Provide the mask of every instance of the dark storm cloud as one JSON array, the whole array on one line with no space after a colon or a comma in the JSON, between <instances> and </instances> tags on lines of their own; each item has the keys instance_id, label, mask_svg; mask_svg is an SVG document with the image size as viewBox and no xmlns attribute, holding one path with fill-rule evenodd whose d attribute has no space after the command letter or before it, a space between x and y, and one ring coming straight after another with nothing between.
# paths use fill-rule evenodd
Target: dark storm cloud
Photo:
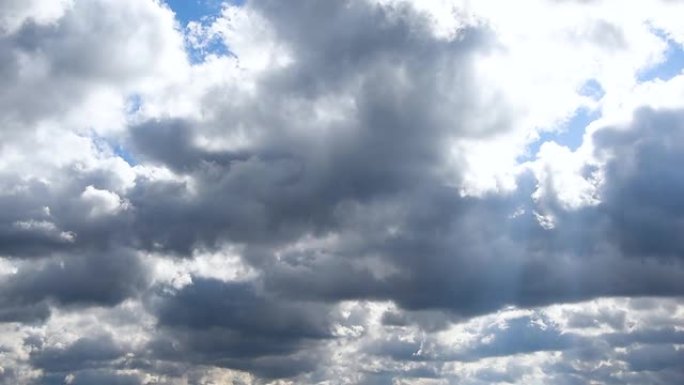
<instances>
[{"instance_id":1,"label":"dark storm cloud","mask_svg":"<svg viewBox=\"0 0 684 385\"><path fill-rule=\"evenodd\" d=\"M624 360L628 363L631 369L638 372L645 371L652 371L673 370L677 372L681 375L684 375L684 370L681 363L684 362L684 351L678 349L673 345L655 345L640 347L630 351L624 356Z\"/></svg>"},{"instance_id":2,"label":"dark storm cloud","mask_svg":"<svg viewBox=\"0 0 684 385\"><path fill-rule=\"evenodd\" d=\"M127 225L131 218L131 213L125 211L103 215L91 215L91 211L97 208L99 202L89 202L81 196L89 186L99 190L117 190L118 176L115 172L107 170L92 170L77 172L77 165L60 168L57 173L71 176L60 183L50 183L38 178L22 178L18 176L4 174L0 180L0 186L4 191L0 196L0 255L18 259L46 257L54 253L96 249L100 250L110 247L128 247L131 243L130 231Z\"/></svg>"},{"instance_id":3,"label":"dark storm cloud","mask_svg":"<svg viewBox=\"0 0 684 385\"><path fill-rule=\"evenodd\" d=\"M94 305L111 306L118 304L130 297L134 297L147 286L148 279L145 266L129 251L96 250L90 253L71 255L53 255L50 259L21 264L16 273L0 279L0 322L35 322L47 319L50 314L50 306L65 306L75 308Z\"/></svg>"},{"instance_id":4,"label":"dark storm cloud","mask_svg":"<svg viewBox=\"0 0 684 385\"><path fill-rule=\"evenodd\" d=\"M136 294L146 287L147 277L146 268L139 260L134 250L115 244L117 239L121 239L119 227L124 218L116 216L97 218L89 216L90 207L81 201L80 194L86 185L98 182L100 186L108 187L106 175L82 176L83 180L76 178L61 186L52 186L33 180L26 181L10 178L3 179L8 191L0 197L0 255L10 260L17 267L14 273L0 277L0 319L4 322L20 322L33 323L45 320L50 316L50 306L61 306L78 307L96 305L115 305Z\"/></svg>"},{"instance_id":5,"label":"dark storm cloud","mask_svg":"<svg viewBox=\"0 0 684 385\"><path fill-rule=\"evenodd\" d=\"M276 1L256 1L250 5L268 19L275 31L295 54L296 64L285 72L276 72L266 82L296 96L310 97L342 91L359 81L361 88L355 96L365 103L359 103L362 125L371 123L373 130L365 130L372 138L384 133L395 133L394 144L419 140L409 149L415 154L425 142L435 144L440 131L449 130L458 134L480 134L488 128L497 131L506 127L499 126L470 127L461 121L473 112L463 107L478 107L475 100L468 100L467 95L474 85L466 76L472 73L472 53L487 50L493 36L486 27L465 27L459 36L452 40L435 39L432 31L430 18L407 5L396 4L385 7L354 1L329 2L301 1L286 6ZM383 151L400 151L407 148L399 146L394 148L378 148ZM401 83L408 80L407 89L402 89ZM400 78L401 71L405 71L407 79ZM416 122L421 126L421 130L414 130ZM373 140L365 146L377 144ZM445 127L448 122L454 126ZM363 147L354 148L360 152Z\"/></svg>"},{"instance_id":6,"label":"dark storm cloud","mask_svg":"<svg viewBox=\"0 0 684 385\"><path fill-rule=\"evenodd\" d=\"M34 349L31 353L29 360L33 367L41 370L42 374L34 383L38 385L65 384L87 384L136 385L143 383L137 375L116 372L117 370L128 366L127 351L126 347L116 342L111 334L103 334L94 336L85 336L65 346L46 346L41 340L38 346L33 342Z\"/></svg>"},{"instance_id":7,"label":"dark storm cloud","mask_svg":"<svg viewBox=\"0 0 684 385\"><path fill-rule=\"evenodd\" d=\"M201 330L215 327L240 330L243 335L261 335L288 338L323 338L330 337L330 333L327 329L327 308L322 305L302 303L301 305L286 303L260 296L252 283L231 283L207 279L196 279L193 283L185 287L175 294L163 299L155 306L160 325L165 326L181 326Z\"/></svg>"},{"instance_id":8,"label":"dark storm cloud","mask_svg":"<svg viewBox=\"0 0 684 385\"><path fill-rule=\"evenodd\" d=\"M93 304L114 305L139 291L145 284L145 269L138 259L129 252L121 252L95 251L91 254L61 257L57 256L45 262L26 265L15 274L0 283L2 290L0 298L10 301L33 303L48 299L63 304Z\"/></svg>"},{"instance_id":9,"label":"dark storm cloud","mask_svg":"<svg viewBox=\"0 0 684 385\"><path fill-rule=\"evenodd\" d=\"M391 11L362 2L326 3L304 1L287 5L269 2L249 4L266 16L295 56L295 64L264 77L258 84L258 97L246 99L238 105L208 105L221 120L208 123L173 121L148 122L132 129L131 146L140 152L135 156L164 162L174 169L191 173L198 181L198 194L190 204L192 209L145 211L158 203L148 201L142 184L131 196L131 202L141 210L139 219L147 230L156 231L162 247L186 253L191 246L192 237L169 237L178 241L166 246L165 230L154 225L193 219L195 224L194 237L208 242L220 235L237 242L274 243L295 239L308 232L320 233L336 229L335 212L343 202L379 200L419 184L433 184L435 174L442 172L449 139L507 129L505 121L494 116L488 124L469 124L477 112L486 110L494 101L479 104L469 97L475 86L471 79L473 55L486 43L486 32L475 28L463 30L461 38L451 41L434 39L426 19L407 8ZM237 126L250 128L246 134L253 141L239 154L201 150L191 144L198 134L221 137ZM306 117L311 104L340 95L353 101L354 106L342 122L316 127ZM297 122L290 118L294 106L301 106L304 111L294 111ZM177 244L187 238L187 245Z\"/></svg>"},{"instance_id":10,"label":"dark storm cloud","mask_svg":"<svg viewBox=\"0 0 684 385\"><path fill-rule=\"evenodd\" d=\"M89 385L93 384L112 385L143 385L144 383L139 376L130 374L119 373L106 369L102 369L100 370L88 370L80 371L73 375L69 383L71 385ZM61 385L65 384L65 374L56 374L54 375L46 375L42 377L33 384L37 385Z\"/></svg>"},{"instance_id":11,"label":"dark storm cloud","mask_svg":"<svg viewBox=\"0 0 684 385\"><path fill-rule=\"evenodd\" d=\"M150 299L150 305L157 317L161 334L150 346L156 357L172 361L204 363L252 371L267 377L289 377L314 368L314 362L322 358L302 353L304 349L314 350L317 341L333 338L331 329L333 318L330 307L320 304L304 302L294 303L267 297L260 293L253 283L230 283L207 279L196 279L193 283L174 293L161 293L156 297Z\"/></svg>"},{"instance_id":12,"label":"dark storm cloud","mask_svg":"<svg viewBox=\"0 0 684 385\"><path fill-rule=\"evenodd\" d=\"M180 119L172 121L151 121L135 127L131 131L131 141L138 154L143 157L142 160L147 160L167 166L178 172L192 172L203 166L213 165L229 169L231 162L246 161L245 155L216 152L212 153L203 151L192 143L192 123Z\"/></svg>"},{"instance_id":13,"label":"dark storm cloud","mask_svg":"<svg viewBox=\"0 0 684 385\"><path fill-rule=\"evenodd\" d=\"M389 298L409 309L446 308L466 316L485 313L506 305L535 306L562 301L576 301L602 295L676 295L682 293L681 267L664 265L658 261L629 260L603 244L583 245L593 254L583 255L564 245L564 225L574 232L573 214L568 214L567 223L560 221L556 230L543 231L529 214L510 220L504 213L513 211L513 202L479 200L464 202L448 191L437 194L423 191L418 201L402 201L405 214L400 217L392 216L392 224L402 229L398 235L388 236L384 230L365 228L358 222L355 227L363 234L365 242L355 246L351 241L344 246L360 248L336 250L336 258L322 256L300 264L285 257L280 263L268 267L266 285L274 291L288 293L293 297L315 297L331 300L353 297L364 288L369 298ZM383 255L387 264L398 271L383 277L375 277L367 269L354 267L353 261L366 255ZM344 284L350 282L335 273L347 271L342 277L354 274L352 280L356 284L352 289ZM524 239L518 238L517 232L527 233ZM582 241L596 242L593 236ZM473 226L477 226L477 233L473 233ZM365 214L373 212L364 208Z\"/></svg>"},{"instance_id":14,"label":"dark storm cloud","mask_svg":"<svg viewBox=\"0 0 684 385\"><path fill-rule=\"evenodd\" d=\"M38 181L32 181L24 182L18 177L10 175L4 175L1 183L6 192L16 188L16 193L6 193L0 196L0 251L1 255L18 256L32 256L49 253L66 249L70 246L68 239L59 236L61 232L55 227L54 232L47 223L47 217L44 208L49 200L48 196L50 192L47 185ZM30 226L31 223L43 223L43 226Z\"/></svg>"},{"instance_id":15,"label":"dark storm cloud","mask_svg":"<svg viewBox=\"0 0 684 385\"><path fill-rule=\"evenodd\" d=\"M96 216L91 215L92 204L83 200L81 195L87 186L96 186L102 189L112 188L114 176L108 172L94 171L74 176L60 185L49 184L35 179L23 180L11 177L3 178L2 184L6 191L0 198L0 254L16 264L17 271L13 274L0 277L0 302L2 306L0 317L7 321L16 320L36 320L45 319L49 313L48 304L77 305L114 305L137 293L146 286L147 278L146 268L139 259L135 250L129 248L130 236L125 225L129 218L127 213Z\"/></svg>"},{"instance_id":16,"label":"dark storm cloud","mask_svg":"<svg viewBox=\"0 0 684 385\"><path fill-rule=\"evenodd\" d=\"M386 326L395 327L404 327L414 325L418 325L422 330L433 331L443 330L454 322L463 321L450 312L442 310L433 310L407 311L386 311L381 318L381 323Z\"/></svg>"},{"instance_id":17,"label":"dark storm cloud","mask_svg":"<svg viewBox=\"0 0 684 385\"><path fill-rule=\"evenodd\" d=\"M676 233L681 215L679 208L682 194L677 193L682 179L675 170L683 152L673 144L680 142L682 117L680 112L663 112L637 113L636 121L628 131L600 131L597 142L603 152L615 153L607 167L606 183L601 205L570 212L557 207L558 224L554 230L542 230L528 214L510 220L503 215L526 200L515 197L463 201L448 191L432 191L424 186L418 195L401 197L402 215L391 217L391 222L403 230L399 235L375 239L375 229L363 228L366 250L345 251L339 255L386 254L389 264L400 269L400 273L381 280L363 280L371 296L387 296L408 308L446 307L465 314L483 313L508 304L532 306L562 301L574 301L604 295L681 295L684 288L681 283L682 267L676 256L681 254ZM332 276L324 276L327 264L346 264L332 258L321 259L304 266L276 265L266 271L273 275L267 282L280 292L294 291L296 297L322 293L324 298L346 298L348 290ZM650 257L658 255L675 259L667 263ZM369 215L373 212L364 207L364 213ZM333 271L345 271L339 265ZM471 231L477 225L477 234Z\"/></svg>"},{"instance_id":18,"label":"dark storm cloud","mask_svg":"<svg viewBox=\"0 0 684 385\"><path fill-rule=\"evenodd\" d=\"M31 361L34 366L42 369L48 372L63 372L67 373L73 371L102 366L123 356L125 351L116 344L110 335L105 335L97 337L84 337L78 340L66 347L60 348L49 347L39 351L31 355Z\"/></svg>"},{"instance_id":19,"label":"dark storm cloud","mask_svg":"<svg viewBox=\"0 0 684 385\"><path fill-rule=\"evenodd\" d=\"M680 110L661 110L642 109L635 113L634 121L627 130L607 129L598 132L595 137L600 154L616 157L607 165L603 207L611 221L609 235L627 255L643 258L652 256L668 259L680 259L684 252L684 240L679 236L684 228L681 220L684 216L684 180L678 166L684 159L684 148L680 144L684 138L684 112Z\"/></svg>"},{"instance_id":20,"label":"dark storm cloud","mask_svg":"<svg viewBox=\"0 0 684 385\"><path fill-rule=\"evenodd\" d=\"M26 304L26 303L5 298L0 301L0 322L17 322L30 324L31 323L46 320L50 314L50 309L47 303L43 302Z\"/></svg>"}]
</instances>

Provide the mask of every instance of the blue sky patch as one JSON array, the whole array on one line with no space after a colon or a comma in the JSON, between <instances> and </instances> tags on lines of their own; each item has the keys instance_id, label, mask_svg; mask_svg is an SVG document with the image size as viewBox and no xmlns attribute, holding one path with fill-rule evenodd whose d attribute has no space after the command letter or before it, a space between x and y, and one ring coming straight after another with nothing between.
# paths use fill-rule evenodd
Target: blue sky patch
<instances>
[{"instance_id":1,"label":"blue sky patch","mask_svg":"<svg viewBox=\"0 0 684 385\"><path fill-rule=\"evenodd\" d=\"M560 127L558 130L541 132L539 138L535 141L529 144L526 152L528 153L518 159L521 161L533 160L537 155L542 144L546 142L552 141L567 147L571 150L574 151L581 146L586 128L590 123L596 120L600 117L600 111L588 109L584 107L578 109L572 118Z\"/></svg>"},{"instance_id":2,"label":"blue sky patch","mask_svg":"<svg viewBox=\"0 0 684 385\"><path fill-rule=\"evenodd\" d=\"M220 0L165 0L166 4L175 12L176 18L184 28L191 21L199 21L204 18L214 16L220 12L223 2Z\"/></svg>"},{"instance_id":3,"label":"blue sky patch","mask_svg":"<svg viewBox=\"0 0 684 385\"><path fill-rule=\"evenodd\" d=\"M680 74L684 69L684 47L672 39L663 32L656 30L655 33L659 36L667 41L668 47L665 53L665 60L652 67L646 69L640 72L637 77L639 82L651 81L657 79L666 81Z\"/></svg>"},{"instance_id":4,"label":"blue sky patch","mask_svg":"<svg viewBox=\"0 0 684 385\"><path fill-rule=\"evenodd\" d=\"M96 134L95 132L91 132L90 137L93 143L100 152L105 153L111 153L114 155L119 157L125 161L131 166L135 166L139 163L129 150L120 143L115 140L111 138L107 138Z\"/></svg>"},{"instance_id":5,"label":"blue sky patch","mask_svg":"<svg viewBox=\"0 0 684 385\"><path fill-rule=\"evenodd\" d=\"M605 91L598 81L594 79L591 79L584 83L584 84L579 91L580 95L590 97L595 100L599 100L605 95Z\"/></svg>"},{"instance_id":6,"label":"blue sky patch","mask_svg":"<svg viewBox=\"0 0 684 385\"><path fill-rule=\"evenodd\" d=\"M181 26L185 28L190 22L195 21L206 25L218 16L224 4L243 5L246 0L234 0L230 1L212 0L165 0L166 4L175 12L176 18ZM208 55L212 55L223 56L232 54L220 38L216 37L210 40L203 46L198 48L186 45L187 54L190 60L193 64L202 63Z\"/></svg>"},{"instance_id":7,"label":"blue sky patch","mask_svg":"<svg viewBox=\"0 0 684 385\"><path fill-rule=\"evenodd\" d=\"M115 144L111 146L113 151L115 155L121 158L125 161L131 166L134 166L138 164L138 163L134 156L123 146L119 144Z\"/></svg>"},{"instance_id":8,"label":"blue sky patch","mask_svg":"<svg viewBox=\"0 0 684 385\"><path fill-rule=\"evenodd\" d=\"M215 16L220 12L224 4L243 5L247 0L232 0L228 1L222 0L165 0L165 2L175 13L177 19L184 28L189 21L200 21L205 18Z\"/></svg>"},{"instance_id":9,"label":"blue sky patch","mask_svg":"<svg viewBox=\"0 0 684 385\"><path fill-rule=\"evenodd\" d=\"M126 101L126 110L127 114L134 114L138 112L142 106L143 103L142 98L139 94L136 93L129 96Z\"/></svg>"},{"instance_id":10,"label":"blue sky patch","mask_svg":"<svg viewBox=\"0 0 684 385\"><path fill-rule=\"evenodd\" d=\"M191 63L196 64L204 62L204 61L208 55L224 56L233 54L219 37L215 36L210 39L206 44L201 47L193 47L189 45L186 45L186 50Z\"/></svg>"}]
</instances>

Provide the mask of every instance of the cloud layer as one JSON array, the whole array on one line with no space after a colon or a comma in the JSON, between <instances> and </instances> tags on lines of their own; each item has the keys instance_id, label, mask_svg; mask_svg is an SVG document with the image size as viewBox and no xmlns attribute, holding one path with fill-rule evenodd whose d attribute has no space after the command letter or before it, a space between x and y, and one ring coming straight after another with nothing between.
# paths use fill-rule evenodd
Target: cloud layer
<instances>
[{"instance_id":1,"label":"cloud layer","mask_svg":"<svg viewBox=\"0 0 684 385\"><path fill-rule=\"evenodd\" d=\"M0 384L497 384L672 384L684 377L684 246L679 239L684 216L684 180L677 169L684 156L683 30L675 15L684 11L681 2L655 0L627 6L616 1L525 0L521 3L399 0L299 1L252 0L240 5L223 4L220 13L181 25L170 6L158 1L31 1L0 4L0 159Z\"/></svg>"}]
</instances>

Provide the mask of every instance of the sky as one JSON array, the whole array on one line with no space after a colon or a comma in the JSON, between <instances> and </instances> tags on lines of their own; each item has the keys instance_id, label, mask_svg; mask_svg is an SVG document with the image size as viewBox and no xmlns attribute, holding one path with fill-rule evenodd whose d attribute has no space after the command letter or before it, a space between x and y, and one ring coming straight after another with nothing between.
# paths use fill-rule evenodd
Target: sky
<instances>
[{"instance_id":1,"label":"sky","mask_svg":"<svg viewBox=\"0 0 684 385\"><path fill-rule=\"evenodd\" d=\"M0 385L503 385L673 385L684 380L684 176L684 2L676 0L621 1L617 0L253 0L226 2L211 0L2 0L0 8Z\"/></svg>"}]
</instances>

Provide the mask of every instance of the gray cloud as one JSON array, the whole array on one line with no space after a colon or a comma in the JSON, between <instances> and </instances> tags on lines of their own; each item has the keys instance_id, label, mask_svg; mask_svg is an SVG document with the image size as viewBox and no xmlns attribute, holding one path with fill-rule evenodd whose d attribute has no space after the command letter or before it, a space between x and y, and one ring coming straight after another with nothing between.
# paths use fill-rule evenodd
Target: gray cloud
<instances>
[{"instance_id":1,"label":"gray cloud","mask_svg":"<svg viewBox=\"0 0 684 385\"><path fill-rule=\"evenodd\" d=\"M70 378L70 384L83 385L92 384L96 383L106 385L140 385L144 384L142 380L138 376L129 374L121 374L105 369L103 370L86 370L82 371ZM65 376L61 375L42 377L41 380L36 385L60 385L65 383Z\"/></svg>"},{"instance_id":2,"label":"gray cloud","mask_svg":"<svg viewBox=\"0 0 684 385\"><path fill-rule=\"evenodd\" d=\"M522 382L531 373L510 357L544 356L543 369L552 383L665 383L680 375L682 334L671 318L650 319L635 329L626 310L614 309L567 315L568 332L549 318L519 317L477 328L478 338L452 352L438 341L438 333L509 307L534 308L614 296L655 298L684 296L681 232L684 210L681 174L684 113L678 110L639 110L627 127L601 127L593 137L604 175L597 205L572 210L562 207L557 190L533 199L540 182L529 173L519 174L515 191L474 197L458 194L468 166L452 145L458 140L492 140L511 131L514 114L496 93L485 92L477 80L477 59L497 44L496 32L484 23L463 26L454 38L435 37L431 18L408 5L381 6L364 1L256 1L244 5L266 20L276 39L292 55L291 63L259 73L248 93L218 83L201 97L202 117L166 116L130 118L119 138L139 165L119 165L133 176L126 185L112 163L117 152L75 128L97 157L88 164L58 162L40 177L3 167L0 174L0 256L8 271L0 270L0 324L14 324L21 332L0 355L0 383L81 384L143 384L144 372L169 382L185 376L198 384L209 383L200 368L225 369L255 375L257 384L280 378L312 384L340 375L341 358L357 354L366 361L344 366L349 383L390 383L395 378L443 378L452 383ZM30 153L33 133L46 121L59 125L101 88L112 88L124 100L140 80L157 77L157 45L171 51L177 37L164 10L152 4L130 10L101 2L76 1L56 22L44 23L29 16L0 35L0 81L8 86L0 93L0 124L7 127L0 148L7 153ZM126 335L81 333L75 341L60 346L27 331L54 333L54 325L91 310L122 306L128 301L140 305L129 318L102 320L112 329L138 326L135 347L122 342ZM234 281L218 279L200 268L177 274L153 258L172 264L198 263L197 252L219 253L227 245L235 246L241 263L256 273ZM597 23L587 34L610 31L603 43L614 46L625 43L619 28ZM487 360L501 360L502 365L455 374L447 364L477 365ZM206 145L240 134L246 142L234 150ZM554 228L541 228L535 216L540 209L554 216ZM27 80L25 60L42 64L44 71ZM376 313L364 307L389 302L394 308ZM594 340L581 333L584 329L605 329ZM317 111L327 108L337 113L333 119L320 118ZM21 363L41 372L33 376L16 369ZM173 177L159 179L152 171L166 168ZM99 194L94 201L84 198L87 191Z\"/></svg>"},{"instance_id":3,"label":"gray cloud","mask_svg":"<svg viewBox=\"0 0 684 385\"><path fill-rule=\"evenodd\" d=\"M493 334L494 338L490 341L473 346L467 354L477 357L506 356L531 352L564 350L581 343L579 338L571 334L564 334L559 331L558 327L552 324L540 324L536 322L545 322L549 323L549 320L536 320L529 317L523 317L507 321L505 328L492 328L484 331L485 335Z\"/></svg>"},{"instance_id":4,"label":"gray cloud","mask_svg":"<svg viewBox=\"0 0 684 385\"><path fill-rule=\"evenodd\" d=\"M642 258L651 256L669 259L680 257L684 249L678 235L681 225L679 220L684 212L684 205L680 198L683 184L675 165L682 161L682 151L678 145L683 133L682 119L684 115L681 111L658 111L643 109L635 113L634 121L629 130L602 130L595 135L600 150L611 154L616 158L606 166L606 177L604 206L611 221L610 235L626 254Z\"/></svg>"},{"instance_id":5,"label":"gray cloud","mask_svg":"<svg viewBox=\"0 0 684 385\"><path fill-rule=\"evenodd\" d=\"M157 319L161 334L150 344L155 356L172 361L206 363L252 371L267 377L287 377L314 369L317 358L305 352L306 349L314 349L317 341L333 338L331 329L333 318L329 307L313 303L289 303L265 296L251 283L227 283L214 280L199 279L174 294L163 293L149 300Z\"/></svg>"},{"instance_id":6,"label":"gray cloud","mask_svg":"<svg viewBox=\"0 0 684 385\"><path fill-rule=\"evenodd\" d=\"M114 341L110 335L99 336L94 338L86 337L82 338L65 348L47 348L39 351L30 357L34 366L49 372L66 372L101 366L105 363L119 358L125 353Z\"/></svg>"},{"instance_id":7,"label":"gray cloud","mask_svg":"<svg viewBox=\"0 0 684 385\"><path fill-rule=\"evenodd\" d=\"M20 16L25 13L40 13L40 8L64 9L63 15L55 20L44 22L31 17L23 19L17 29L8 34L0 35L0 55L4 64L0 70L0 77L4 85L0 95L0 109L4 112L1 120L5 130L10 132L16 124L33 124L76 108L93 93L107 87L131 84L155 72L154 66L164 67L163 59L169 58L170 44L177 43L168 41L166 28L171 25L171 20L158 17L160 11L146 4L129 7L110 7L101 2L74 2L73 6L55 4L51 6L41 5L34 1L27 1L20 5L12 0L7 14ZM141 50L149 43L157 44L156 54Z\"/></svg>"},{"instance_id":8,"label":"gray cloud","mask_svg":"<svg viewBox=\"0 0 684 385\"><path fill-rule=\"evenodd\" d=\"M112 305L120 302L143 287L146 283L144 266L132 255L118 252L112 253L102 250L88 255L66 257L62 259L57 257L44 263L33 263L34 266L23 269L2 283L3 291L1 298L6 298L13 301L36 302L47 299L51 299L63 304L99 304Z\"/></svg>"}]
</instances>

